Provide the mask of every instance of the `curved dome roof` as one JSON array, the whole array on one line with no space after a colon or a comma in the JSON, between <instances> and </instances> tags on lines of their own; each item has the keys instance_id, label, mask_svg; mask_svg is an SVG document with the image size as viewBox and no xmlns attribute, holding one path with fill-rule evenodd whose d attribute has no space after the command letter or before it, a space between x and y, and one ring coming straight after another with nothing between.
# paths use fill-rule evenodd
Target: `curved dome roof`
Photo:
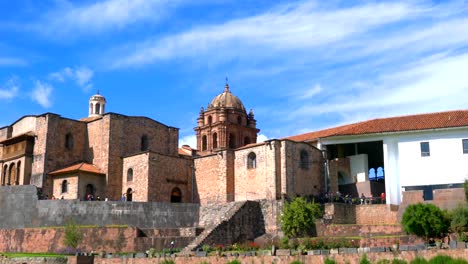
<instances>
[{"instance_id":1,"label":"curved dome roof","mask_svg":"<svg viewBox=\"0 0 468 264\"><path fill-rule=\"evenodd\" d=\"M226 84L224 92L216 96L211 102L208 106L208 109L219 108L217 107L233 108L244 111L245 113L245 109L243 104L239 98L230 92L228 84Z\"/></svg>"},{"instance_id":2,"label":"curved dome roof","mask_svg":"<svg viewBox=\"0 0 468 264\"><path fill-rule=\"evenodd\" d=\"M96 94L92 96L91 95L90 101L97 101L106 102L106 101L105 97L100 94L99 91L99 89Z\"/></svg>"}]
</instances>

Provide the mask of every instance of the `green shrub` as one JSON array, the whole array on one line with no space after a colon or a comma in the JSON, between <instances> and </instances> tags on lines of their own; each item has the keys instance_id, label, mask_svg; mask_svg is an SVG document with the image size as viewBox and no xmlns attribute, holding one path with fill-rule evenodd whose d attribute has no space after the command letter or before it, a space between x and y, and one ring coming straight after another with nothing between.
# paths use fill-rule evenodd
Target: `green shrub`
<instances>
[{"instance_id":1,"label":"green shrub","mask_svg":"<svg viewBox=\"0 0 468 264\"><path fill-rule=\"evenodd\" d=\"M66 223L64 230L64 245L71 248L76 249L78 245L81 241L82 239L82 235L79 229L79 228L74 221L75 220L68 220Z\"/></svg>"},{"instance_id":2,"label":"green shrub","mask_svg":"<svg viewBox=\"0 0 468 264\"><path fill-rule=\"evenodd\" d=\"M393 259L391 263L394 264L407 264L407 262L403 260L397 259Z\"/></svg>"},{"instance_id":3,"label":"green shrub","mask_svg":"<svg viewBox=\"0 0 468 264\"><path fill-rule=\"evenodd\" d=\"M324 262L324 264L336 264L336 261L332 259L326 258Z\"/></svg>"},{"instance_id":4,"label":"green shrub","mask_svg":"<svg viewBox=\"0 0 468 264\"><path fill-rule=\"evenodd\" d=\"M203 245L202 248L203 251L208 253L212 251L212 250L211 246L207 245Z\"/></svg>"},{"instance_id":5,"label":"green shrub","mask_svg":"<svg viewBox=\"0 0 468 264\"><path fill-rule=\"evenodd\" d=\"M360 264L371 264L371 262L367 259L367 255L365 254L363 254L360 261Z\"/></svg>"},{"instance_id":6,"label":"green shrub","mask_svg":"<svg viewBox=\"0 0 468 264\"><path fill-rule=\"evenodd\" d=\"M281 225L282 229L286 236L292 237L303 236L310 234L314 225L315 219L322 215L321 209L319 204L311 203L307 202L304 198L300 197L296 197L292 202L285 204L281 218Z\"/></svg>"},{"instance_id":7,"label":"green shrub","mask_svg":"<svg viewBox=\"0 0 468 264\"><path fill-rule=\"evenodd\" d=\"M415 258L415 259L410 262L410 264L428 264L428 261L426 259L418 257Z\"/></svg>"},{"instance_id":8,"label":"green shrub","mask_svg":"<svg viewBox=\"0 0 468 264\"><path fill-rule=\"evenodd\" d=\"M174 260L170 259L165 259L161 261L160 264L175 264Z\"/></svg>"},{"instance_id":9,"label":"green shrub","mask_svg":"<svg viewBox=\"0 0 468 264\"><path fill-rule=\"evenodd\" d=\"M402 220L402 224L404 229L407 233L414 234L420 237L424 237L427 241L431 237L441 237L448 232L450 221L448 214L436 206L432 204L425 204L419 203L417 204L409 205L406 209L403 215Z\"/></svg>"},{"instance_id":10,"label":"green shrub","mask_svg":"<svg viewBox=\"0 0 468 264\"><path fill-rule=\"evenodd\" d=\"M429 260L428 264L466 264L468 263L466 260L460 259L454 259L448 256L444 255L439 255Z\"/></svg>"},{"instance_id":11,"label":"green shrub","mask_svg":"<svg viewBox=\"0 0 468 264\"><path fill-rule=\"evenodd\" d=\"M226 263L228 264L240 264L242 263L238 260L237 259L233 260L229 262Z\"/></svg>"},{"instance_id":12,"label":"green shrub","mask_svg":"<svg viewBox=\"0 0 468 264\"><path fill-rule=\"evenodd\" d=\"M452 231L457 233L461 236L462 236L464 232L468 231L468 205L463 205L465 206L460 206L455 209L452 213L451 226Z\"/></svg>"},{"instance_id":13,"label":"green shrub","mask_svg":"<svg viewBox=\"0 0 468 264\"><path fill-rule=\"evenodd\" d=\"M290 246L289 243L290 242L288 236L287 238L286 236L282 238L280 243L280 247L284 249L289 249Z\"/></svg>"},{"instance_id":14,"label":"green shrub","mask_svg":"<svg viewBox=\"0 0 468 264\"><path fill-rule=\"evenodd\" d=\"M295 260L290 263L291 264L304 264L304 263L298 260Z\"/></svg>"},{"instance_id":15,"label":"green shrub","mask_svg":"<svg viewBox=\"0 0 468 264\"><path fill-rule=\"evenodd\" d=\"M391 264L391 261L386 259L382 259L384 260L380 260L376 263L379 264Z\"/></svg>"}]
</instances>

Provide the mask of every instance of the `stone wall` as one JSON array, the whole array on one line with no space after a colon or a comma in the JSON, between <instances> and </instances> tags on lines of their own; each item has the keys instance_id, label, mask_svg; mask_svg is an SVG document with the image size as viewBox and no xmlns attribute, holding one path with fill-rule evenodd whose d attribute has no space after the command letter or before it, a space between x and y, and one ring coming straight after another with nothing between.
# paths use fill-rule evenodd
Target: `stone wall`
<instances>
[{"instance_id":1,"label":"stone wall","mask_svg":"<svg viewBox=\"0 0 468 264\"><path fill-rule=\"evenodd\" d=\"M281 159L286 161L281 170L285 170L285 174L287 185L286 187L287 191L286 193L289 197L315 195L316 196L325 190L324 181L325 174L324 171L324 159L321 151L315 147L306 143L285 140L281 141L282 146L281 147L285 149L284 156L281 156ZM307 160L304 160L304 164L302 164L301 157L301 152L307 153Z\"/></svg>"},{"instance_id":2,"label":"stone wall","mask_svg":"<svg viewBox=\"0 0 468 264\"><path fill-rule=\"evenodd\" d=\"M203 240L203 244L215 246L218 245L229 245L246 241L252 241L256 238L266 233L265 230L264 220L260 204L252 201L246 201L237 211L230 211L231 215L226 215L222 217L228 220L222 222Z\"/></svg>"},{"instance_id":3,"label":"stone wall","mask_svg":"<svg viewBox=\"0 0 468 264\"><path fill-rule=\"evenodd\" d=\"M202 205L207 204L226 202L227 190L227 164L226 151L222 151L217 154L202 157L194 159L195 171L195 185L194 190L198 193L199 201Z\"/></svg>"},{"instance_id":4,"label":"stone wall","mask_svg":"<svg viewBox=\"0 0 468 264\"><path fill-rule=\"evenodd\" d=\"M189 158L159 154L150 152L149 157L149 165L148 184L146 188L148 193L148 201L167 202L171 202L171 195L174 190L179 189L181 193L181 202L186 203L192 203L196 202L196 198L193 194L193 183L195 180L193 173L193 160Z\"/></svg>"},{"instance_id":5,"label":"stone wall","mask_svg":"<svg viewBox=\"0 0 468 264\"><path fill-rule=\"evenodd\" d=\"M276 195L275 191L276 189L276 183L275 179L279 176L280 172L276 170L276 157L279 153L273 144L263 144L261 145L242 149L235 152L236 157L234 165L235 169L235 187L236 201L259 199L274 199ZM254 153L256 158L255 168L248 168L248 156L250 153Z\"/></svg>"},{"instance_id":6,"label":"stone wall","mask_svg":"<svg viewBox=\"0 0 468 264\"><path fill-rule=\"evenodd\" d=\"M224 264L237 259L241 263L261 264L266 263L289 264L295 261L299 261L303 263L323 263L327 259L332 259L339 263L359 264L363 256L362 254L336 254L334 255L314 255L292 256L277 256L233 257L220 257L216 256L200 258L201 257L186 257L168 258L178 264L197 264L201 263L220 264ZM389 252L378 252L366 253L366 257L371 263L375 263L381 260L388 260L399 259L409 262L418 257L427 259L427 260L439 255L445 255L454 258L468 259L468 249L454 249L452 250L434 250L412 251L406 251L397 253ZM93 259L95 264L143 264L160 263L166 259L162 258L103 258L97 257ZM78 264L75 257L69 257L69 264ZM15 264L20 262L6 262L9 264Z\"/></svg>"},{"instance_id":7,"label":"stone wall","mask_svg":"<svg viewBox=\"0 0 468 264\"><path fill-rule=\"evenodd\" d=\"M324 217L329 223L338 224L347 224L370 225L380 225L397 224L399 223L398 216L398 211L394 210L390 205L382 204L360 205L356 205L340 203L329 203L325 205Z\"/></svg>"},{"instance_id":8,"label":"stone wall","mask_svg":"<svg viewBox=\"0 0 468 264\"><path fill-rule=\"evenodd\" d=\"M0 188L0 229L6 229L36 227L61 226L69 219L74 219L79 225L96 225L100 226L113 225L123 225L136 226L142 228L168 228L191 227L197 225L199 217L199 205L195 204L146 203L136 202L120 202L112 201L106 202L102 201L82 202L75 200L38 200L37 195L37 189L33 186L5 186Z\"/></svg>"}]
</instances>

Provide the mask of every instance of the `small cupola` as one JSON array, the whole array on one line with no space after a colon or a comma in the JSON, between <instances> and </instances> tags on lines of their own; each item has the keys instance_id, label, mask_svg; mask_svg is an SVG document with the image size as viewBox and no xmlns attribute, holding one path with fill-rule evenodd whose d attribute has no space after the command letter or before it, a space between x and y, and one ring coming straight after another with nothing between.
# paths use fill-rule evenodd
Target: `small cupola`
<instances>
[{"instance_id":1,"label":"small cupola","mask_svg":"<svg viewBox=\"0 0 468 264\"><path fill-rule=\"evenodd\" d=\"M99 90L98 90L96 94L92 96L91 97L89 101L89 117L91 117L102 116L105 112L105 108L106 100L104 96L100 95Z\"/></svg>"}]
</instances>

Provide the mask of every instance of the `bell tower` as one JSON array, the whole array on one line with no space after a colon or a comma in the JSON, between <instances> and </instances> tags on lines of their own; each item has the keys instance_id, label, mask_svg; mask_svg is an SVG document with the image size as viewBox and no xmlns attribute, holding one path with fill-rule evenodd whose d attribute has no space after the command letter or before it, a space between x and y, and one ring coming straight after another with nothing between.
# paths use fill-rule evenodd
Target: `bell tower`
<instances>
[{"instance_id":1,"label":"bell tower","mask_svg":"<svg viewBox=\"0 0 468 264\"><path fill-rule=\"evenodd\" d=\"M105 112L105 107L106 101L105 97L99 94L99 89L96 94L92 96L91 97L89 100L89 117L95 117L102 116Z\"/></svg>"},{"instance_id":2,"label":"bell tower","mask_svg":"<svg viewBox=\"0 0 468 264\"><path fill-rule=\"evenodd\" d=\"M198 152L207 154L217 150L230 149L235 149L252 143L256 143L257 139L257 134L260 130L256 128L256 121L252 110L247 114L243 104L239 98L231 93L228 83L226 83L223 92L215 97L208 105L206 109L201 108L197 122L197 127L194 128L197 138L197 148Z\"/></svg>"}]
</instances>

